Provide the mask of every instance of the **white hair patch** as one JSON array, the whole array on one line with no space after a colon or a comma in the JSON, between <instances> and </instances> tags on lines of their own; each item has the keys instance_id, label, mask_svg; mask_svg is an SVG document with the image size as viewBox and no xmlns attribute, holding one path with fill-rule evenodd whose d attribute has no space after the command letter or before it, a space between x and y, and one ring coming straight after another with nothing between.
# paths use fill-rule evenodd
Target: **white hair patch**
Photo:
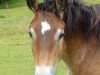
<instances>
[{"instance_id":1,"label":"white hair patch","mask_svg":"<svg viewBox=\"0 0 100 75\"><path fill-rule=\"evenodd\" d=\"M52 66L45 66L39 67L41 66L36 66L35 69L35 75L54 75L55 72L55 68Z\"/></svg>"},{"instance_id":2,"label":"white hair patch","mask_svg":"<svg viewBox=\"0 0 100 75\"><path fill-rule=\"evenodd\" d=\"M47 21L43 21L42 23L41 21L42 30L41 28L41 33L44 34L45 32L46 31L51 29L51 28L48 22Z\"/></svg>"}]
</instances>

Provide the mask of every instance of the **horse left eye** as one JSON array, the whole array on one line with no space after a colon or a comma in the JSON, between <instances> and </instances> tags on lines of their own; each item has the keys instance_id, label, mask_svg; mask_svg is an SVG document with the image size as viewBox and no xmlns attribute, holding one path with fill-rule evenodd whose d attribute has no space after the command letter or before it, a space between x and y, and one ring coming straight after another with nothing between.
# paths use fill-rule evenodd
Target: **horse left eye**
<instances>
[{"instance_id":1,"label":"horse left eye","mask_svg":"<svg viewBox=\"0 0 100 75\"><path fill-rule=\"evenodd\" d=\"M61 39L64 35L64 33L62 33L59 35L59 39Z\"/></svg>"},{"instance_id":2,"label":"horse left eye","mask_svg":"<svg viewBox=\"0 0 100 75\"><path fill-rule=\"evenodd\" d=\"M55 39L56 41L60 41L60 40L64 35L64 30L62 29L58 29L55 35Z\"/></svg>"}]
</instances>

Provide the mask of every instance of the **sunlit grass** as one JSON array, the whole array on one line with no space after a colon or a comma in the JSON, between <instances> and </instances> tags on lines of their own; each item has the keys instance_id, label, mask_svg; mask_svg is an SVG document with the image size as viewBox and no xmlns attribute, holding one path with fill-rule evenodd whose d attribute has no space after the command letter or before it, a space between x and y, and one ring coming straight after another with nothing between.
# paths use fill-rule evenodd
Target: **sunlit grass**
<instances>
[{"instance_id":1,"label":"sunlit grass","mask_svg":"<svg viewBox=\"0 0 100 75\"><path fill-rule=\"evenodd\" d=\"M0 75L32 75L34 71L33 69L34 65L34 61L32 55L30 47L31 46L30 43L31 43L27 33L28 29L28 27L29 23L34 15L25 7L20 7L22 8L6 9L0 9Z\"/></svg>"},{"instance_id":2,"label":"sunlit grass","mask_svg":"<svg viewBox=\"0 0 100 75\"><path fill-rule=\"evenodd\" d=\"M100 0L83 0L85 4L90 5L100 4Z\"/></svg>"}]
</instances>

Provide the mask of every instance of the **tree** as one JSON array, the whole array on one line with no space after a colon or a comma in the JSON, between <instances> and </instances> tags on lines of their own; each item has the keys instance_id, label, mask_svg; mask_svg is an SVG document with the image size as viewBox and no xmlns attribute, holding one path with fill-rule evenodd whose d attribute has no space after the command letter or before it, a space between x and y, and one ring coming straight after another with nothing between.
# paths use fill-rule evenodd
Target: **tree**
<instances>
[{"instance_id":1,"label":"tree","mask_svg":"<svg viewBox=\"0 0 100 75\"><path fill-rule=\"evenodd\" d=\"M8 8L8 1L10 0L0 0L1 3L5 5L5 8Z\"/></svg>"}]
</instances>

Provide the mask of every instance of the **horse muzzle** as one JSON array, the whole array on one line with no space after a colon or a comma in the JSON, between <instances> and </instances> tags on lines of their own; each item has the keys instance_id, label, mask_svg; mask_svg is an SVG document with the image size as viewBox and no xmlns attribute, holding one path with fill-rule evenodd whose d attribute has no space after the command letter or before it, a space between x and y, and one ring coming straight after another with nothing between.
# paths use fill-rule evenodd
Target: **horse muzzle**
<instances>
[{"instance_id":1,"label":"horse muzzle","mask_svg":"<svg viewBox=\"0 0 100 75\"><path fill-rule=\"evenodd\" d=\"M35 69L35 75L54 75L55 73L55 68L52 66L36 66Z\"/></svg>"}]
</instances>

